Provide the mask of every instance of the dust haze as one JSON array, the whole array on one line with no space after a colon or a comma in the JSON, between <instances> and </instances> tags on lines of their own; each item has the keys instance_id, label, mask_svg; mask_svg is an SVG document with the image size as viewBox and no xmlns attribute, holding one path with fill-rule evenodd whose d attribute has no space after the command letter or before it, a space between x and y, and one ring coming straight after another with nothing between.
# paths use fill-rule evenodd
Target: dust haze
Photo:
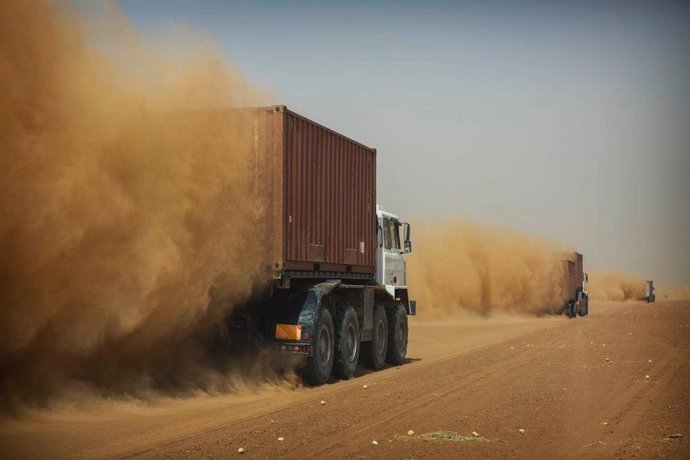
<instances>
[{"instance_id":1,"label":"dust haze","mask_svg":"<svg viewBox=\"0 0 690 460\"><path fill-rule=\"evenodd\" d=\"M562 270L558 254L569 251L569 248L515 231L474 223L464 219L454 219L435 222L414 223L414 252L409 256L408 275L410 290L421 307L419 315L439 316L470 311L485 316L508 312L540 315L559 312L562 308L561 289Z\"/></svg>"},{"instance_id":2,"label":"dust haze","mask_svg":"<svg viewBox=\"0 0 690 460\"><path fill-rule=\"evenodd\" d=\"M420 307L417 314L424 318L436 318L457 315L475 314L486 317L508 314L524 314L533 315L556 314L561 312L564 300L561 294L562 272L561 257L563 253L573 252L572 248L513 230L477 223L461 217L447 220L414 222L413 227L414 252L407 256L408 282L411 293ZM645 281L642 277L621 272L589 272L588 292L591 300L606 301L640 300L645 296ZM690 287L669 285L658 279L655 283L658 299L690 300ZM587 273L587 255L584 254L584 266Z\"/></svg>"},{"instance_id":3,"label":"dust haze","mask_svg":"<svg viewBox=\"0 0 690 460\"><path fill-rule=\"evenodd\" d=\"M141 39L125 15L110 4L107 27L99 27L97 40L87 39L82 16L66 2L0 2L0 196L0 409L11 409L24 404L43 404L56 395L80 390L108 395L227 389L223 369L212 366L200 342L225 314L263 286L266 280L261 222L265 205L251 192L251 162L243 154L251 145L239 113L226 116L192 109L266 104L266 97L209 46L193 40L172 58ZM107 43L107 51L89 45L93 42Z\"/></svg>"},{"instance_id":4,"label":"dust haze","mask_svg":"<svg viewBox=\"0 0 690 460\"><path fill-rule=\"evenodd\" d=\"M594 300L610 300L614 301L637 300L641 298L645 295L645 279L634 275L618 272L605 272L601 273L593 273L590 277L588 288L590 297Z\"/></svg>"},{"instance_id":5,"label":"dust haze","mask_svg":"<svg viewBox=\"0 0 690 460\"><path fill-rule=\"evenodd\" d=\"M588 291L590 296L593 300L616 301L641 300L645 295L646 285L646 279L637 275L621 272L595 272L590 274ZM657 300L667 299L670 300L690 300L690 286L675 285L664 282L664 280L654 280Z\"/></svg>"}]
</instances>

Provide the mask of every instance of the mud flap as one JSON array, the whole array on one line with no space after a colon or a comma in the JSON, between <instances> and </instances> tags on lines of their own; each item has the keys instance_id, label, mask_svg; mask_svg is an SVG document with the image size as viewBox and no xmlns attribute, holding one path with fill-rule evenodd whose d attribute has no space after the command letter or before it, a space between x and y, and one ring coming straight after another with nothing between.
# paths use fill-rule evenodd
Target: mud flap
<instances>
[{"instance_id":1,"label":"mud flap","mask_svg":"<svg viewBox=\"0 0 690 460\"><path fill-rule=\"evenodd\" d=\"M408 316L416 316L416 300L409 300L407 307L407 312Z\"/></svg>"}]
</instances>

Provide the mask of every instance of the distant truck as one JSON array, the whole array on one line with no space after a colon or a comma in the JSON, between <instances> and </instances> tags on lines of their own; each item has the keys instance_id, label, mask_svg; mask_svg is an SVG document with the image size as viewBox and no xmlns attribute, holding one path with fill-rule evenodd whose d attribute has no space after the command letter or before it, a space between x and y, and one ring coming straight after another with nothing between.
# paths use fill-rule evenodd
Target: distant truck
<instances>
[{"instance_id":1,"label":"distant truck","mask_svg":"<svg viewBox=\"0 0 690 460\"><path fill-rule=\"evenodd\" d=\"M224 321L220 328L221 341L229 345L248 340L257 340L281 352L300 354L307 358L302 373L310 384L323 384L333 376L344 379L352 377L360 361L371 369L378 369L386 364L399 365L405 361L408 343L408 316L416 315L416 302L409 298L404 254L412 251L410 226L397 216L376 205L376 150L333 131L281 106L245 110L252 124L252 155L258 191L271 203L267 218L273 283L267 295Z\"/></svg>"},{"instance_id":2,"label":"distant truck","mask_svg":"<svg viewBox=\"0 0 690 460\"><path fill-rule=\"evenodd\" d=\"M589 298L587 290L588 276L583 270L583 255L577 252L567 253L561 255L561 271L562 275L561 290L561 297L563 301L563 313L570 318L574 318L577 316L584 316L588 315Z\"/></svg>"},{"instance_id":3,"label":"distant truck","mask_svg":"<svg viewBox=\"0 0 690 460\"><path fill-rule=\"evenodd\" d=\"M653 282L653 280L650 280L646 281L645 291L645 295L644 300L645 300L649 303L654 303L656 298L655 289Z\"/></svg>"}]
</instances>

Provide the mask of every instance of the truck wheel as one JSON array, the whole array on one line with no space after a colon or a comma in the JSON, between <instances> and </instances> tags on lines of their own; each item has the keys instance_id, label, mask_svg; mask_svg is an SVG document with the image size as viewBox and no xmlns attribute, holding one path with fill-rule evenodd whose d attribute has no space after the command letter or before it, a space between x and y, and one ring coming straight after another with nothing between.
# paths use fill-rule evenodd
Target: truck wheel
<instances>
[{"instance_id":1,"label":"truck wheel","mask_svg":"<svg viewBox=\"0 0 690 460\"><path fill-rule=\"evenodd\" d=\"M408 320L406 311L403 305L398 304L396 307L388 311L388 322L390 326L389 342L387 354L387 362L393 365L399 365L404 363L407 351L408 339Z\"/></svg>"},{"instance_id":2,"label":"truck wheel","mask_svg":"<svg viewBox=\"0 0 690 460\"><path fill-rule=\"evenodd\" d=\"M365 365L371 369L376 370L380 369L385 363L388 347L388 322L384 307L380 305L374 307L372 341L362 343L362 359Z\"/></svg>"},{"instance_id":3,"label":"truck wheel","mask_svg":"<svg viewBox=\"0 0 690 460\"><path fill-rule=\"evenodd\" d=\"M312 339L312 354L307 361L303 371L305 381L313 385L320 385L326 383L330 377L333 368L334 360L334 328L331 314L328 310L322 309L316 322Z\"/></svg>"},{"instance_id":4,"label":"truck wheel","mask_svg":"<svg viewBox=\"0 0 690 460\"><path fill-rule=\"evenodd\" d=\"M574 318L575 318L576 314L575 313L575 306L574 302L568 302L565 312L567 317L571 319Z\"/></svg>"},{"instance_id":5,"label":"truck wheel","mask_svg":"<svg viewBox=\"0 0 690 460\"><path fill-rule=\"evenodd\" d=\"M585 308L584 301L585 300L581 301L579 305L576 305L576 314L581 317L585 315Z\"/></svg>"},{"instance_id":6,"label":"truck wheel","mask_svg":"<svg viewBox=\"0 0 690 460\"><path fill-rule=\"evenodd\" d=\"M359 321L355 310L351 307L338 311L335 323L335 358L333 374L343 379L350 379L354 374L358 365L360 350L360 340Z\"/></svg>"}]
</instances>

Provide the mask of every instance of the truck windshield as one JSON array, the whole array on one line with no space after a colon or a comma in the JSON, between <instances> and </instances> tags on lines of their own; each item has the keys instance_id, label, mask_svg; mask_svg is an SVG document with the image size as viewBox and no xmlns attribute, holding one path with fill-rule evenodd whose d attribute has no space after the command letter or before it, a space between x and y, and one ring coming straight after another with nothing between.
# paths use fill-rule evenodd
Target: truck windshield
<instances>
[{"instance_id":1,"label":"truck windshield","mask_svg":"<svg viewBox=\"0 0 690 460\"><path fill-rule=\"evenodd\" d=\"M384 245L386 249L400 249L400 237L399 232L400 224L396 221L389 218L384 218Z\"/></svg>"}]
</instances>

